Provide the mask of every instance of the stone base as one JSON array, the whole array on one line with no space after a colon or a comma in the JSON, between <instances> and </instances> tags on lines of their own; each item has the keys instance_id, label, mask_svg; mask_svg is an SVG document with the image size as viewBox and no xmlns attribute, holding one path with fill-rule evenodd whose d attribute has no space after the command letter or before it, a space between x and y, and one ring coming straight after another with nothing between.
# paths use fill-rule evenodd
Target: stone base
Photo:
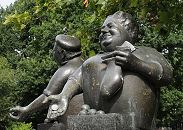
<instances>
[{"instance_id":1,"label":"stone base","mask_svg":"<svg viewBox=\"0 0 183 130\"><path fill-rule=\"evenodd\" d=\"M66 130L65 125L61 123L42 123L37 125L37 130Z\"/></svg>"},{"instance_id":2,"label":"stone base","mask_svg":"<svg viewBox=\"0 0 183 130\"><path fill-rule=\"evenodd\" d=\"M143 126L142 124L141 126L137 124L139 122L135 122L135 120L134 116L124 115L113 113L109 113L111 114L106 114L88 115L72 115L68 116L67 121L67 125L65 125L62 123L47 123L39 124L37 130L156 130L150 126L148 127L146 127L145 122ZM139 120L141 119L137 117Z\"/></svg>"},{"instance_id":3,"label":"stone base","mask_svg":"<svg viewBox=\"0 0 183 130\"><path fill-rule=\"evenodd\" d=\"M69 116L67 121L68 125L68 130L126 130L123 127L123 119L121 115L119 114L100 114L96 115L83 115L73 116Z\"/></svg>"}]
</instances>

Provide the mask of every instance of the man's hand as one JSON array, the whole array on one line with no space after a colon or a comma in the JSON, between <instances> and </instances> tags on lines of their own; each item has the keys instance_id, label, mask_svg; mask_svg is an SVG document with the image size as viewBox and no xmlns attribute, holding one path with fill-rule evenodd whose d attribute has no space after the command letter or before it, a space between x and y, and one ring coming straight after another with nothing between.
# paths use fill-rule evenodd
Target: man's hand
<instances>
[{"instance_id":1,"label":"man's hand","mask_svg":"<svg viewBox=\"0 0 183 130\"><path fill-rule=\"evenodd\" d=\"M103 61L103 63L106 63L110 61L114 60L116 64L122 66L122 67L126 66L125 67L129 65L130 61L132 55L131 50L130 48L126 47L117 46L116 49L117 47L116 51L114 51L102 57Z\"/></svg>"},{"instance_id":2,"label":"man's hand","mask_svg":"<svg viewBox=\"0 0 183 130\"><path fill-rule=\"evenodd\" d=\"M9 114L12 119L22 121L26 118L25 117L29 116L28 115L26 107L17 106L15 107L10 109L10 113Z\"/></svg>"},{"instance_id":3,"label":"man's hand","mask_svg":"<svg viewBox=\"0 0 183 130\"><path fill-rule=\"evenodd\" d=\"M49 96L47 100L50 101L51 101L51 103L48 110L47 116L47 120L54 120L58 118L56 117L62 116L66 111L68 107L68 98L64 97L66 96L58 95L52 95L50 96Z\"/></svg>"}]
</instances>

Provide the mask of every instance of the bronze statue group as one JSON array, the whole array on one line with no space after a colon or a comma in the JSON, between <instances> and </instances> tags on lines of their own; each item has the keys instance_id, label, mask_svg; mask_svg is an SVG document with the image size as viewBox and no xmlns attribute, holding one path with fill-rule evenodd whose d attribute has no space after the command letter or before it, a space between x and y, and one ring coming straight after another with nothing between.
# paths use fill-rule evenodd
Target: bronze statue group
<instances>
[{"instance_id":1,"label":"bronze statue group","mask_svg":"<svg viewBox=\"0 0 183 130\"><path fill-rule=\"evenodd\" d=\"M112 15L108 16L104 22L101 29L101 33L99 37L99 42L104 52L96 55L84 61L81 59L80 42L76 37L65 35L57 35L55 45L53 51L54 57L61 66L54 74L46 88L40 96L27 106L23 107L17 106L10 110L10 116L15 119L22 120L28 115L41 109L49 107L46 121L56 120L59 117L63 118L71 103L74 96L82 93L84 98L78 96L80 103L76 104L80 106L84 103L83 107L90 108L96 113L118 113L127 116L133 116L135 121L135 129L143 129L152 130L155 126L155 121L159 100L159 95L160 87L169 83L172 78L172 70L171 66L163 56L163 55L152 48L141 46L135 46L138 34L138 27L135 21L130 14L120 11L118 11ZM79 113L74 107L69 114L72 114L72 111ZM87 112L80 112L80 114L87 114Z\"/></svg>"}]
</instances>

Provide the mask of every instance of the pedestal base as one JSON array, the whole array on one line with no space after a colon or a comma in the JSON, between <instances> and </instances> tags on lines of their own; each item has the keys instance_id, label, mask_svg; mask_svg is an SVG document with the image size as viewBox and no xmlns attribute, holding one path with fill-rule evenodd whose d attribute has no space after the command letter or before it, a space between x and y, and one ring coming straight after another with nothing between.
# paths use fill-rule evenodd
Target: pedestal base
<instances>
[{"instance_id":1,"label":"pedestal base","mask_svg":"<svg viewBox=\"0 0 183 130\"><path fill-rule=\"evenodd\" d=\"M37 130L66 130L65 125L61 123L41 123L43 124L38 124L37 126Z\"/></svg>"},{"instance_id":2,"label":"pedestal base","mask_svg":"<svg viewBox=\"0 0 183 130\"><path fill-rule=\"evenodd\" d=\"M67 121L68 125L68 130L123 130L123 119L121 115L119 114L99 114L97 115L83 115L73 116L69 116Z\"/></svg>"},{"instance_id":3,"label":"pedestal base","mask_svg":"<svg viewBox=\"0 0 183 130\"><path fill-rule=\"evenodd\" d=\"M150 127L152 126L146 127L145 123L144 126L139 126L136 121L135 123L134 116L117 114L115 113L109 113L111 114L106 114L88 115L72 115L68 116L67 121L67 125L65 125L62 123L55 123L39 124L37 130L155 130L155 128ZM139 119L140 121L140 118Z\"/></svg>"}]
</instances>

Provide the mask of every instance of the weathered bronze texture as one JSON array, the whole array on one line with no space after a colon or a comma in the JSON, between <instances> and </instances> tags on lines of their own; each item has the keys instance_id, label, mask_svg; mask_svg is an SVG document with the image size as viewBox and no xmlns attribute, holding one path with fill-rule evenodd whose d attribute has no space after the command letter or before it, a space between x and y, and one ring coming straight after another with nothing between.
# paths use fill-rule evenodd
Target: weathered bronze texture
<instances>
[{"instance_id":1,"label":"weathered bronze texture","mask_svg":"<svg viewBox=\"0 0 183 130\"><path fill-rule=\"evenodd\" d=\"M13 119L18 120L24 120L26 116L27 116L39 110L39 111L43 109L48 108L49 104L48 100L46 100L48 96L55 94L59 94L62 90L68 78L83 62L81 55L80 47L81 47L79 39L75 37L67 35L58 35L55 40L55 42L53 50L53 55L56 61L61 65L51 78L48 85L41 95L36 99L28 105L24 107L18 106L15 107L10 110L10 115ZM71 104L72 109L70 107L69 110L66 114L66 115L75 114L79 112L80 111L80 107L83 103L83 100L82 95L80 95L75 98L74 98L72 103ZM66 122L66 118L65 116L60 119L64 122Z\"/></svg>"},{"instance_id":2,"label":"weathered bronze texture","mask_svg":"<svg viewBox=\"0 0 183 130\"><path fill-rule=\"evenodd\" d=\"M119 113L126 116L127 114L131 120L131 128L137 129L150 130L154 129L157 110L159 102L159 90L162 85L167 85L171 81L172 77L172 70L171 66L163 56L163 55L158 52L154 49L148 47L136 46L133 45L137 38L138 32L138 28L135 23L135 22L130 14L119 11L114 14L106 18L106 19L102 26L101 33L99 37L101 46L105 53L98 54L86 60L78 70L70 76L62 91L59 95L55 95L48 97L48 100L52 100L52 105L57 104L59 109L53 110L50 106L47 117L49 119L54 119L62 115L66 112L68 105L73 96L80 93L83 93L84 100L85 104L88 104L92 109L101 110L107 113Z\"/></svg>"}]
</instances>

